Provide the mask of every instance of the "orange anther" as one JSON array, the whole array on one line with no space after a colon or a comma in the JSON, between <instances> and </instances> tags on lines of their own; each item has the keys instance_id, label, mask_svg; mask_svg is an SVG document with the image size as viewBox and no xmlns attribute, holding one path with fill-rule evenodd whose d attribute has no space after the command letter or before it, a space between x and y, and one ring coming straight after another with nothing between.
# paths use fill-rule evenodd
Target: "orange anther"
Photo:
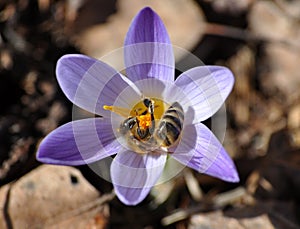
<instances>
[{"instance_id":1,"label":"orange anther","mask_svg":"<svg viewBox=\"0 0 300 229\"><path fill-rule=\"evenodd\" d=\"M147 115L143 115L137 116L138 122L139 120L139 125L141 129L144 129L148 128L151 124L151 115L149 114L145 114Z\"/></svg>"}]
</instances>

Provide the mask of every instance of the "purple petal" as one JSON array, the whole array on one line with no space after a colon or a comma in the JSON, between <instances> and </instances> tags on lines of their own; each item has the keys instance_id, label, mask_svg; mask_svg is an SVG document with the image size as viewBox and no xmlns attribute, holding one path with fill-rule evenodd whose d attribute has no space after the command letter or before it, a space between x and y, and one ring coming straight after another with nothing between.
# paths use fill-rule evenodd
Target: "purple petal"
<instances>
[{"instance_id":1,"label":"purple petal","mask_svg":"<svg viewBox=\"0 0 300 229\"><path fill-rule=\"evenodd\" d=\"M125 38L124 51L124 57L127 75L130 80L135 81L151 77L158 78L162 80L170 81L174 81L174 57L173 50L166 28L160 18L151 8L147 7L142 10L139 13L134 19Z\"/></svg>"},{"instance_id":2,"label":"purple petal","mask_svg":"<svg viewBox=\"0 0 300 229\"><path fill-rule=\"evenodd\" d=\"M115 140L115 136L110 124L109 120L97 118L90 118L71 122L70 122L52 131L40 144L37 154L37 160L42 162L51 164L74 165L79 165L91 163L117 153L121 149L121 145Z\"/></svg>"},{"instance_id":3,"label":"purple petal","mask_svg":"<svg viewBox=\"0 0 300 229\"><path fill-rule=\"evenodd\" d=\"M234 78L230 70L227 68L219 66L201 66L189 70L180 75L175 82L176 85L181 88L185 96L182 96L182 101L177 101L183 105L188 105L192 107L194 111L194 117L185 118L190 119L191 123L197 123L207 119L220 109L220 108L231 91L234 83Z\"/></svg>"},{"instance_id":4,"label":"purple petal","mask_svg":"<svg viewBox=\"0 0 300 229\"><path fill-rule=\"evenodd\" d=\"M156 183L160 176L163 170L166 160L166 155L157 155L149 154L141 155L131 151L125 151L117 154L112 163L111 168L111 174L112 182L114 186L116 194L121 201L125 204L130 205L135 205L141 202L146 197L150 190Z\"/></svg>"},{"instance_id":5,"label":"purple petal","mask_svg":"<svg viewBox=\"0 0 300 229\"><path fill-rule=\"evenodd\" d=\"M235 166L232 160L224 149L219 141L209 129L204 125L200 123L194 125L189 125L184 128L182 138L174 153L170 154L177 160L183 164L194 169L199 172L216 177L225 181L232 182L239 182L239 177Z\"/></svg>"},{"instance_id":6,"label":"purple petal","mask_svg":"<svg viewBox=\"0 0 300 229\"><path fill-rule=\"evenodd\" d=\"M98 60L82 55L66 55L58 60L56 71L58 81L63 91L70 101L71 101L76 105L93 113L108 117L111 112L103 109L103 105L112 105L121 92L127 88L131 88L128 90L129 98L124 99L125 103L129 103L138 100L140 97L140 93L136 89L130 80L120 74L110 66Z\"/></svg>"}]
</instances>

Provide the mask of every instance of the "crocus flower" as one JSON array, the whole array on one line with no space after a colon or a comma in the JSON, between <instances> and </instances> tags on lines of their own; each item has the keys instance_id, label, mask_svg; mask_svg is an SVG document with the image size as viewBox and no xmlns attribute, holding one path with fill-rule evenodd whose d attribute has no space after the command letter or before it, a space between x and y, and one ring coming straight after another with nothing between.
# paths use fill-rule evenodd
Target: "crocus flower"
<instances>
[{"instance_id":1,"label":"crocus flower","mask_svg":"<svg viewBox=\"0 0 300 229\"><path fill-rule=\"evenodd\" d=\"M212 116L222 105L233 87L234 79L231 71L224 67L216 66L201 66L193 68L183 73L174 81L174 75L175 67L173 49L166 28L157 14L151 8L147 7L140 11L134 19L125 38L124 50L125 76L103 62L83 55L66 55L59 59L56 71L58 82L68 99L78 106L97 115L93 118L88 118L70 122L54 130L41 142L37 154L37 159L45 163L67 165L79 165L91 163L114 155L110 169L111 178L117 197L124 203L128 205L135 205L141 202L156 183L163 171L168 155L183 164L199 172L213 176L229 182L238 182L239 178L233 162L212 132L200 122ZM158 144L153 137L158 129L165 127L160 120L167 118L163 115L175 101L182 109L181 120L177 111L170 112L175 116L170 121L180 121L179 125L172 123L166 138L173 133L173 139L168 139L168 144Z\"/></svg>"}]
</instances>

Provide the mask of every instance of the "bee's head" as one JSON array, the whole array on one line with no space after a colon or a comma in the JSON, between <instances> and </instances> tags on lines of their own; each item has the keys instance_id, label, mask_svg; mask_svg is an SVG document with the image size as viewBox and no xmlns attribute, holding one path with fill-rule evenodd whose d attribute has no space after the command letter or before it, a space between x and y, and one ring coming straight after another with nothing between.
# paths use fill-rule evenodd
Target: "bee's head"
<instances>
[{"instance_id":1,"label":"bee's head","mask_svg":"<svg viewBox=\"0 0 300 229\"><path fill-rule=\"evenodd\" d=\"M143 101L144 105L148 108L152 105L150 104L153 104L153 101L148 98L145 98Z\"/></svg>"}]
</instances>

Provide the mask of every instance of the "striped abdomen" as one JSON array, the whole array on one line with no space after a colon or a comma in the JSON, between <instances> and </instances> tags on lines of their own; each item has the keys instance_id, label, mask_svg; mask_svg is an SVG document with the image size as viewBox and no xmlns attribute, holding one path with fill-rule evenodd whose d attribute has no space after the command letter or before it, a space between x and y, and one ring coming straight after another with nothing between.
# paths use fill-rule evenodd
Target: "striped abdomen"
<instances>
[{"instance_id":1,"label":"striped abdomen","mask_svg":"<svg viewBox=\"0 0 300 229\"><path fill-rule=\"evenodd\" d=\"M184 115L183 109L181 105L177 102L174 102L165 112L162 117L159 123L159 125L156 132L156 135L162 146L168 147L172 145L178 140L181 133L183 127Z\"/></svg>"}]
</instances>

